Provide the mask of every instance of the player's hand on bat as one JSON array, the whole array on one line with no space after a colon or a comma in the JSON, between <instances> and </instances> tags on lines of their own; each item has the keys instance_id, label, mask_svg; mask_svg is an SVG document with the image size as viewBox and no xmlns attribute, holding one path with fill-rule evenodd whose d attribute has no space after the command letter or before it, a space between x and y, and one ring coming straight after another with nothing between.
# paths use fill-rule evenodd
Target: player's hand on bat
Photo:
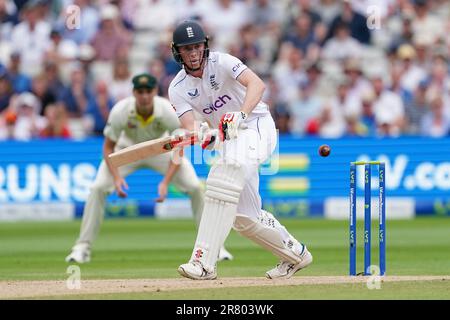
<instances>
[{"instance_id":1,"label":"player's hand on bat","mask_svg":"<svg viewBox=\"0 0 450 320\"><path fill-rule=\"evenodd\" d=\"M173 142L179 142L186 139L186 137L188 133L185 129L181 128L179 128L175 130L172 135L173 135Z\"/></svg>"},{"instance_id":2,"label":"player's hand on bat","mask_svg":"<svg viewBox=\"0 0 450 320\"><path fill-rule=\"evenodd\" d=\"M158 188L158 193L159 197L156 199L154 200L157 202L162 202L166 199L168 192L168 184L164 181L163 181L159 183Z\"/></svg>"},{"instance_id":3,"label":"player's hand on bat","mask_svg":"<svg viewBox=\"0 0 450 320\"><path fill-rule=\"evenodd\" d=\"M202 149L213 150L217 144L219 140L218 137L219 133L219 129L210 129L208 125L208 123L204 122L200 124L200 125L198 133L198 140L200 141Z\"/></svg>"},{"instance_id":4,"label":"player's hand on bat","mask_svg":"<svg viewBox=\"0 0 450 320\"><path fill-rule=\"evenodd\" d=\"M227 140L233 139L237 138L239 129L244 129L248 127L244 122L248 117L247 113L240 111L242 112L229 112L225 113L222 117L219 125L219 129L222 141Z\"/></svg>"},{"instance_id":5,"label":"player's hand on bat","mask_svg":"<svg viewBox=\"0 0 450 320\"><path fill-rule=\"evenodd\" d=\"M128 190L128 185L125 180L121 177L115 179L114 183L117 195L122 198L126 198L127 197L127 193L123 190Z\"/></svg>"}]
</instances>

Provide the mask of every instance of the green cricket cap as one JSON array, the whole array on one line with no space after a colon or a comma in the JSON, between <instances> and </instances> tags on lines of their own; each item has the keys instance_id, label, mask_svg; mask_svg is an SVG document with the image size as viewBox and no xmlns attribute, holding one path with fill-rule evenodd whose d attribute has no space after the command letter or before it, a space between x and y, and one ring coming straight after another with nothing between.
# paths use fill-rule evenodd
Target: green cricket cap
<instances>
[{"instance_id":1,"label":"green cricket cap","mask_svg":"<svg viewBox=\"0 0 450 320\"><path fill-rule=\"evenodd\" d=\"M157 83L157 81L155 77L147 73L143 73L137 75L133 77L132 81L133 85L133 89L141 89L145 88L148 89L152 89L156 87Z\"/></svg>"}]
</instances>

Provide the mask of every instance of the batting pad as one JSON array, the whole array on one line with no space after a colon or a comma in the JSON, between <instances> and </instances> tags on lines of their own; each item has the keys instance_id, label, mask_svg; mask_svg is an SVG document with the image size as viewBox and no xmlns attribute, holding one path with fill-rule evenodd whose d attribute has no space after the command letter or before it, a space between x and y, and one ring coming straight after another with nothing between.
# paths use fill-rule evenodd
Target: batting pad
<instances>
[{"instance_id":1,"label":"batting pad","mask_svg":"<svg viewBox=\"0 0 450 320\"><path fill-rule=\"evenodd\" d=\"M238 201L245 184L245 174L242 166L236 163L218 161L211 169L206 182L205 203L200 223L195 246L190 260L197 260L202 262L204 268L208 271L212 272L216 265L218 258L219 250L224 243L232 227L236 214Z\"/></svg>"},{"instance_id":2,"label":"batting pad","mask_svg":"<svg viewBox=\"0 0 450 320\"><path fill-rule=\"evenodd\" d=\"M282 260L291 262L292 263L298 263L301 261L300 256L300 244L293 236L289 234L285 227L280 224L272 214L262 210L257 221L245 215L237 214L234 224L234 229L244 236L248 238L271 252Z\"/></svg>"}]
</instances>

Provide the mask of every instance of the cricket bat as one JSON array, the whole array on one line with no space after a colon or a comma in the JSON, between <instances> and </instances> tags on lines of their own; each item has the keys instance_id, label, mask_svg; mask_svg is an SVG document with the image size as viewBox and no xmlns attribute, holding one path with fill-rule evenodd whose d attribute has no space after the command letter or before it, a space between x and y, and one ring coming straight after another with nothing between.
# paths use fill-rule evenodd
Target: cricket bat
<instances>
[{"instance_id":1,"label":"cricket bat","mask_svg":"<svg viewBox=\"0 0 450 320\"><path fill-rule=\"evenodd\" d=\"M113 153L108 156L110 162L114 167L118 167L144 159L150 157L169 152L175 148L194 144L198 141L197 133L191 132L183 136L170 136L156 139L139 143L125 148Z\"/></svg>"}]
</instances>

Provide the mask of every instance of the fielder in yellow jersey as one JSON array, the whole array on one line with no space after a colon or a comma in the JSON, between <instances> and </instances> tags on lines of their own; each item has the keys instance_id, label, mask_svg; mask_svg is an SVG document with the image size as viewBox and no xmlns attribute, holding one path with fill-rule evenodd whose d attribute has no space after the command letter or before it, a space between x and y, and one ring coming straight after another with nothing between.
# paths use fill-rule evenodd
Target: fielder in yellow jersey
<instances>
[{"instance_id":1,"label":"fielder in yellow jersey","mask_svg":"<svg viewBox=\"0 0 450 320\"><path fill-rule=\"evenodd\" d=\"M169 183L173 183L176 187L190 197L192 209L198 226L203 208L203 189L192 165L186 157L177 158L170 152L116 168L111 165L108 160L102 160L84 208L80 234L71 252L66 258L66 262L87 263L91 258L91 246L99 231L104 215L106 197L115 190L118 196L123 198L127 197L128 186L124 178L128 175L141 168L146 168L154 170L165 176L158 185L159 201L164 201L167 195ZM111 111L104 132L103 159L107 159L109 154L134 144L167 136L180 127L180 122L172 106L168 100L157 95L157 81L151 74L141 74L133 77L133 95L118 102ZM219 254L219 260L232 259L232 255L223 248Z\"/></svg>"}]
</instances>

